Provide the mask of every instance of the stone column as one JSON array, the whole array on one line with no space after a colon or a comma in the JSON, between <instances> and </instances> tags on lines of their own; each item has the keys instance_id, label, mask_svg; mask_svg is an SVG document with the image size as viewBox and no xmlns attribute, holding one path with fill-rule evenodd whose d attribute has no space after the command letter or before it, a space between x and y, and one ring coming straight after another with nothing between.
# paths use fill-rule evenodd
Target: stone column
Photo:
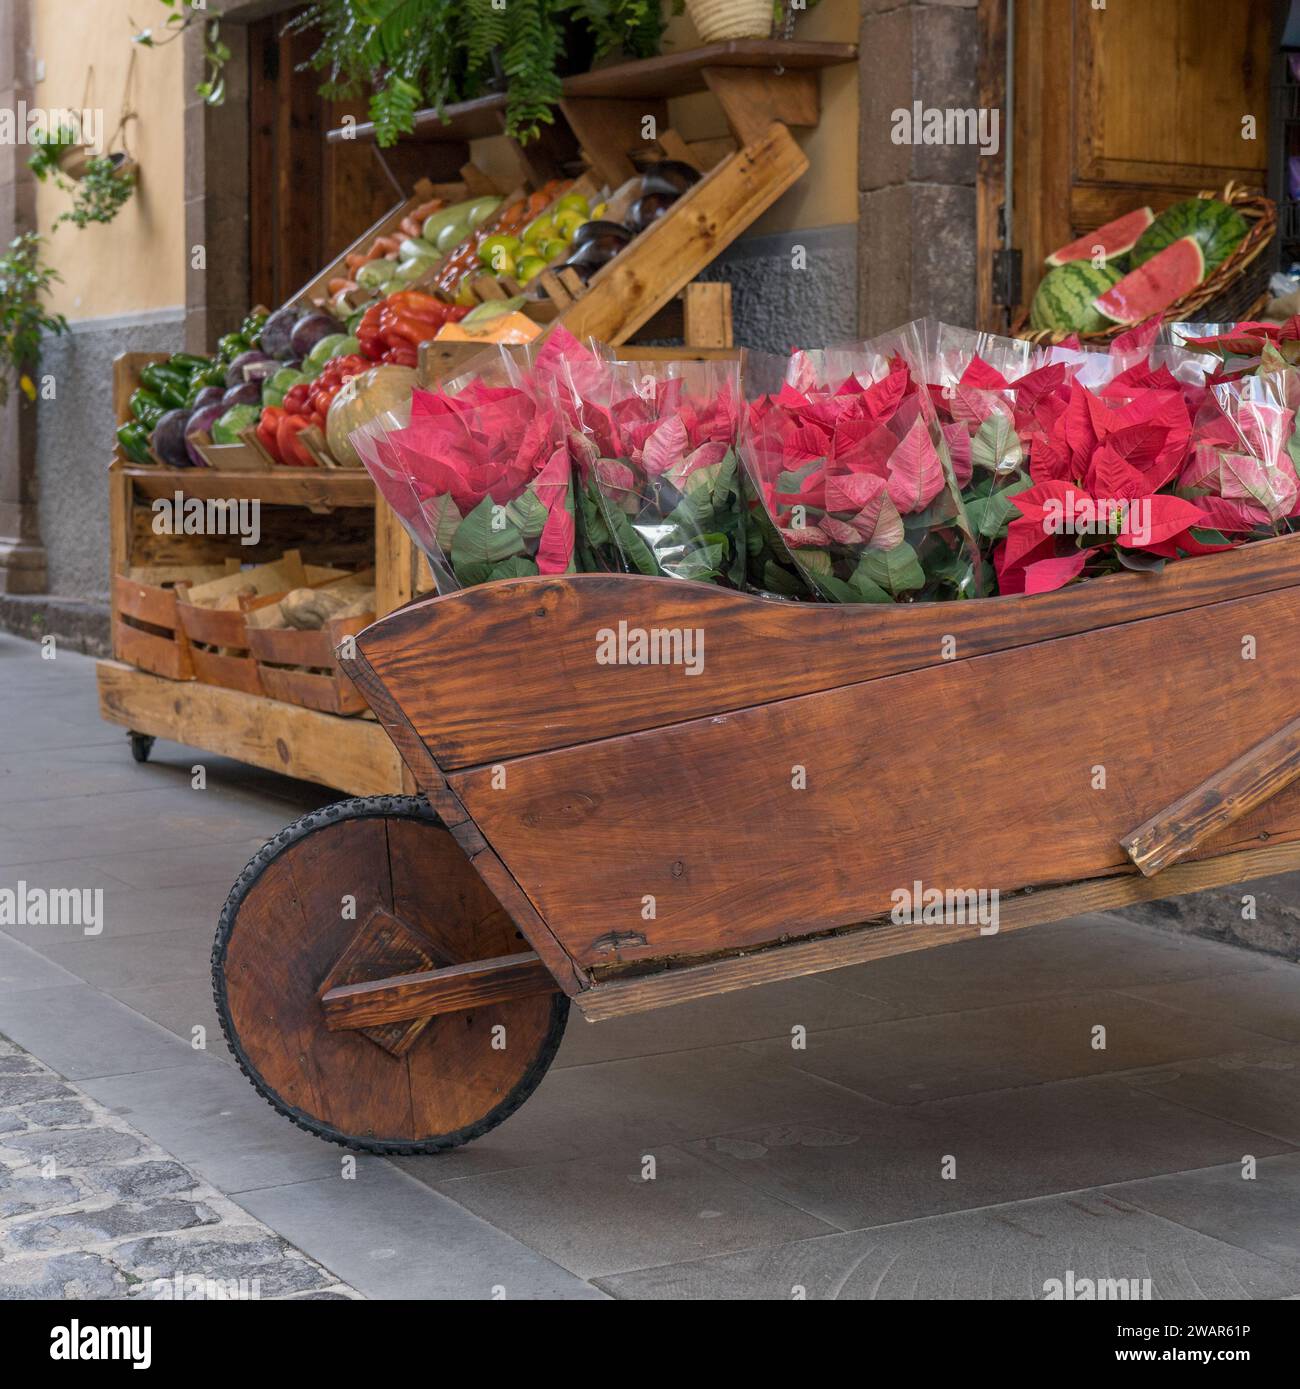
<instances>
[{"instance_id":1,"label":"stone column","mask_svg":"<svg viewBox=\"0 0 1300 1389\"><path fill-rule=\"evenodd\" d=\"M220 335L238 328L249 308L249 149L247 28L234 20L265 10L267 5L209 4L209 12L227 17L220 35L233 54L224 71L226 94L222 106L208 106L194 90L204 77L203 38L197 26L185 37L185 208L187 264L186 291L186 347L193 352L211 351ZM203 247L204 265L194 265L195 247Z\"/></svg>"},{"instance_id":2,"label":"stone column","mask_svg":"<svg viewBox=\"0 0 1300 1389\"><path fill-rule=\"evenodd\" d=\"M35 447L36 409L15 389L11 389L7 405L0 407L0 593L27 594L43 592L46 584L46 556L40 537L37 514ZM34 101L29 0L11 0L0 6L0 106L16 111L19 101ZM0 248L7 248L14 237L35 228L35 180L26 163L31 151L26 144L0 145Z\"/></svg>"},{"instance_id":3,"label":"stone column","mask_svg":"<svg viewBox=\"0 0 1300 1389\"><path fill-rule=\"evenodd\" d=\"M978 101L978 57L977 0L861 0L858 277L860 333L869 337L926 314L971 327L975 318L977 148L959 144L894 144L894 112L913 108L974 109Z\"/></svg>"}]
</instances>

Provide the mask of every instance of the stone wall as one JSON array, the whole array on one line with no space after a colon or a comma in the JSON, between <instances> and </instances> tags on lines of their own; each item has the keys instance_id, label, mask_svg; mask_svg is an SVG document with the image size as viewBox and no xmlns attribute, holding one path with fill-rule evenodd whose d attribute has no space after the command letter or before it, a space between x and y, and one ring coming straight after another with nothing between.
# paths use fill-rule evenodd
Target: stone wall
<instances>
[{"instance_id":1,"label":"stone wall","mask_svg":"<svg viewBox=\"0 0 1300 1389\"><path fill-rule=\"evenodd\" d=\"M855 340L858 336L855 288L857 273L856 228L853 224L800 230L738 240L699 279L729 281L733 286L733 320L737 345L782 354L794 347L811 347Z\"/></svg>"},{"instance_id":2,"label":"stone wall","mask_svg":"<svg viewBox=\"0 0 1300 1389\"><path fill-rule=\"evenodd\" d=\"M123 351L182 351L183 310L179 307L145 315L74 322L68 335L47 342L41 370L55 376L57 397L39 404L37 415L36 467L38 515L47 558L48 593L57 597L104 602L108 591L109 526L107 504L107 470L115 425L112 393L113 359Z\"/></svg>"},{"instance_id":3,"label":"stone wall","mask_svg":"<svg viewBox=\"0 0 1300 1389\"><path fill-rule=\"evenodd\" d=\"M862 0L859 63L860 88L859 187L859 318L862 337L870 337L921 316L932 315L958 325L974 326L976 295L976 148L965 145L894 144L892 113L920 101L925 108L975 108L978 101L978 36L976 0Z\"/></svg>"}]
</instances>

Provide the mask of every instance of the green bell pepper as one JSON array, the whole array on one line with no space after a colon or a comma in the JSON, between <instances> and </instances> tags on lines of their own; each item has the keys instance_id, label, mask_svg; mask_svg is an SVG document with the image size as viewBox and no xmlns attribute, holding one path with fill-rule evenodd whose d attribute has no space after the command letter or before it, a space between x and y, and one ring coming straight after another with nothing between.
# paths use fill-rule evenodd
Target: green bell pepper
<instances>
[{"instance_id":1,"label":"green bell pepper","mask_svg":"<svg viewBox=\"0 0 1300 1389\"><path fill-rule=\"evenodd\" d=\"M250 350L250 345L246 337L241 333L231 333L223 336L218 342L218 357L227 365L242 353Z\"/></svg>"},{"instance_id":2,"label":"green bell pepper","mask_svg":"<svg viewBox=\"0 0 1300 1389\"><path fill-rule=\"evenodd\" d=\"M182 353L173 355L167 365L174 368L191 377L197 371L209 368L213 365L212 359L208 357Z\"/></svg>"},{"instance_id":3,"label":"green bell pepper","mask_svg":"<svg viewBox=\"0 0 1300 1389\"><path fill-rule=\"evenodd\" d=\"M170 402L172 408L177 408L184 403L184 398L189 386L189 378L187 374L164 363L153 363L142 368L140 374L141 385L165 401ZM178 397L172 402L172 396Z\"/></svg>"},{"instance_id":4,"label":"green bell pepper","mask_svg":"<svg viewBox=\"0 0 1300 1389\"><path fill-rule=\"evenodd\" d=\"M132 393L128 403L133 419L142 424L147 431L151 431L167 408L161 397L145 388L141 387Z\"/></svg>"},{"instance_id":5,"label":"green bell pepper","mask_svg":"<svg viewBox=\"0 0 1300 1389\"><path fill-rule=\"evenodd\" d=\"M116 432L117 441L127 459L135 464L148 465L154 461L150 455L148 443L148 434L139 422L128 422L119 427Z\"/></svg>"}]
</instances>

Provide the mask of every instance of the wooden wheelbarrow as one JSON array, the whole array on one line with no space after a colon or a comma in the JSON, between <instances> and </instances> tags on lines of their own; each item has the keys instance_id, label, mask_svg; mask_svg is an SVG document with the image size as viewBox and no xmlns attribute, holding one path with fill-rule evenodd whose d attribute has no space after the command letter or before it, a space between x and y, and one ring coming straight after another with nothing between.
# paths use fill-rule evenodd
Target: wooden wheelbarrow
<instances>
[{"instance_id":1,"label":"wooden wheelbarrow","mask_svg":"<svg viewBox=\"0 0 1300 1389\"><path fill-rule=\"evenodd\" d=\"M1077 914L1300 867L1300 680L1300 536L1172 565L1162 576L1122 574L1047 595L889 608L790 605L672 580L600 575L506 580L413 604L364 630L344 664L402 754L421 794L350 800L304 817L264 847L232 889L213 951L216 1002L230 1045L252 1082L279 1111L324 1138L386 1154L440 1151L483 1134L524 1102L553 1060L571 1003L592 1021Z\"/></svg>"}]
</instances>

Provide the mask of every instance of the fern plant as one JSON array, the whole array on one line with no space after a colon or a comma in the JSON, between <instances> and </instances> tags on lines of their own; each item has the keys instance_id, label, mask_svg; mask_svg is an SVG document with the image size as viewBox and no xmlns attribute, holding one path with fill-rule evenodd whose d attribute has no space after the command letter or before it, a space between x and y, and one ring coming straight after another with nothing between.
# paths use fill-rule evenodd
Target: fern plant
<instances>
[{"instance_id":1,"label":"fern plant","mask_svg":"<svg viewBox=\"0 0 1300 1389\"><path fill-rule=\"evenodd\" d=\"M542 125L552 123L561 83L556 70L566 16L593 32L600 55L621 50L636 58L656 52L662 32L661 0L316 0L287 27L314 31L320 41L309 65L323 75L322 94L350 99L370 89L370 113L380 145L388 145L413 128L414 112L422 105L438 108L481 95L498 75L505 79L507 133L522 142L536 137Z\"/></svg>"}]
</instances>

